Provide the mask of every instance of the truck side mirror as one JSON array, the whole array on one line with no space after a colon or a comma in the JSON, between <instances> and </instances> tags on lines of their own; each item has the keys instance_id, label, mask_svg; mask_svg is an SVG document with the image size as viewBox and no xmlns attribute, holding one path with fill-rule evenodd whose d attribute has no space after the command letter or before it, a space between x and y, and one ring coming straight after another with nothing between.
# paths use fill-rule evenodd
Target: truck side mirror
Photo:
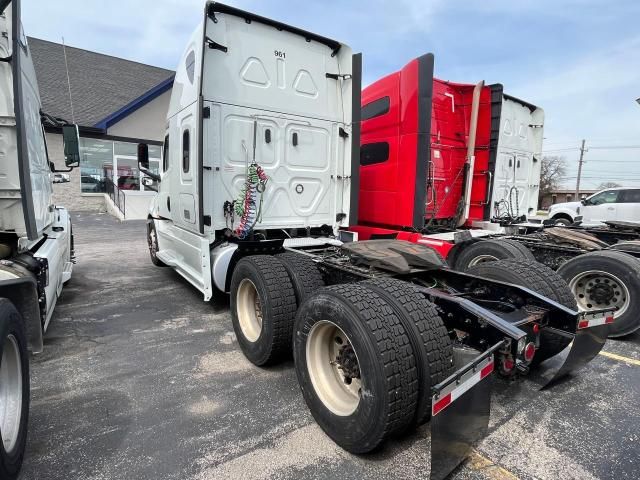
<instances>
[{"instance_id":1,"label":"truck side mirror","mask_svg":"<svg viewBox=\"0 0 640 480\"><path fill-rule=\"evenodd\" d=\"M137 149L137 156L139 168L142 170L149 170L149 156L148 145L145 143L139 143Z\"/></svg>"},{"instance_id":2,"label":"truck side mirror","mask_svg":"<svg viewBox=\"0 0 640 480\"><path fill-rule=\"evenodd\" d=\"M157 182L161 181L160 175L154 173L149 170L149 151L147 143L138 143L137 153L138 165L141 172L142 172L152 179Z\"/></svg>"},{"instance_id":3,"label":"truck side mirror","mask_svg":"<svg viewBox=\"0 0 640 480\"><path fill-rule=\"evenodd\" d=\"M65 159L65 165L70 168L79 166L80 158L80 143L78 126L74 124L62 126L63 134L64 153Z\"/></svg>"}]
</instances>

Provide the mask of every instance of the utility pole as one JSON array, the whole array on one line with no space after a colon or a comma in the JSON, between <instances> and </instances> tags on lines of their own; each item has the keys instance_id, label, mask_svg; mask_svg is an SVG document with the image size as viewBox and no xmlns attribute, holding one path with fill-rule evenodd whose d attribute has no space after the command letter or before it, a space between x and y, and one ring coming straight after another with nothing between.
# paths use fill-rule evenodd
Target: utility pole
<instances>
[{"instance_id":1,"label":"utility pole","mask_svg":"<svg viewBox=\"0 0 640 480\"><path fill-rule=\"evenodd\" d=\"M585 147L585 139L583 139L581 144L579 162L578 168L576 188L575 197L575 201L579 201L580 189L580 184L582 167L584 162L583 157L584 159L584 154L587 150Z\"/></svg>"}]
</instances>

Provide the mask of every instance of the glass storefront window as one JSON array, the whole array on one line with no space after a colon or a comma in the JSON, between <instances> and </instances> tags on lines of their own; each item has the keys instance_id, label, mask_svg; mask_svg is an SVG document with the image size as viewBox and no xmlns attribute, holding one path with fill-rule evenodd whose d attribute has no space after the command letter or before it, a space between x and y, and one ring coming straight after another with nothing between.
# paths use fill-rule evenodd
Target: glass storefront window
<instances>
[{"instance_id":1,"label":"glass storefront window","mask_svg":"<svg viewBox=\"0 0 640 480\"><path fill-rule=\"evenodd\" d=\"M81 138L80 143L80 153L81 193L102 193L106 192L106 179L112 177L113 167L113 142L87 138Z\"/></svg>"},{"instance_id":2,"label":"glass storefront window","mask_svg":"<svg viewBox=\"0 0 640 480\"><path fill-rule=\"evenodd\" d=\"M103 193L107 191L107 184L112 184L123 190L146 190L140 179L141 175L137 163L137 143L118 142L87 138L81 138L81 193ZM159 169L161 157L161 147L156 145L149 145L150 170L155 173L159 173Z\"/></svg>"}]
</instances>

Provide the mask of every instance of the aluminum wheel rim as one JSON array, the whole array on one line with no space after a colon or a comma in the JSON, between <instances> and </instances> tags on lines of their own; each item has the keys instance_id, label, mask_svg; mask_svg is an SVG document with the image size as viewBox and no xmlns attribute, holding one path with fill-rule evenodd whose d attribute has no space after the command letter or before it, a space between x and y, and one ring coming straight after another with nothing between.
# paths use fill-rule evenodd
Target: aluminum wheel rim
<instances>
[{"instance_id":1,"label":"aluminum wheel rim","mask_svg":"<svg viewBox=\"0 0 640 480\"><path fill-rule=\"evenodd\" d=\"M342 348L346 346L351 348L355 355L357 364L359 369L359 363L357 355L348 336L335 324L325 319L316 323L309 333L306 345L306 357L307 367L314 390L327 409L339 416L349 416L357 409L360 401L362 382L361 378L351 378L345 375L344 371L340 364L336 361Z\"/></svg>"},{"instance_id":2,"label":"aluminum wheel rim","mask_svg":"<svg viewBox=\"0 0 640 480\"><path fill-rule=\"evenodd\" d=\"M20 352L17 339L10 333L4 341L2 357L0 367L0 431L5 451L10 454L16 446L19 434L22 412L22 366Z\"/></svg>"},{"instance_id":3,"label":"aluminum wheel rim","mask_svg":"<svg viewBox=\"0 0 640 480\"><path fill-rule=\"evenodd\" d=\"M236 299L238 319L243 334L248 341L255 342L260 336L262 329L263 318L260 298L254 283L250 280L245 278L240 282L237 293Z\"/></svg>"},{"instance_id":4,"label":"aluminum wheel rim","mask_svg":"<svg viewBox=\"0 0 640 480\"><path fill-rule=\"evenodd\" d=\"M630 302L630 298L629 291L625 284L617 277L609 272L597 271L586 271L577 275L570 281L569 285L577 301L578 307L580 311L587 311L602 308L615 308L614 318L621 316L625 313L629 306ZM601 284L605 285L612 290L613 294L609 300L601 301L596 296L592 290Z\"/></svg>"},{"instance_id":5,"label":"aluminum wheel rim","mask_svg":"<svg viewBox=\"0 0 640 480\"><path fill-rule=\"evenodd\" d=\"M483 263L496 261L500 260L498 258L492 255L485 254L483 255L479 255L473 258L469 263L469 267L470 267Z\"/></svg>"}]
</instances>

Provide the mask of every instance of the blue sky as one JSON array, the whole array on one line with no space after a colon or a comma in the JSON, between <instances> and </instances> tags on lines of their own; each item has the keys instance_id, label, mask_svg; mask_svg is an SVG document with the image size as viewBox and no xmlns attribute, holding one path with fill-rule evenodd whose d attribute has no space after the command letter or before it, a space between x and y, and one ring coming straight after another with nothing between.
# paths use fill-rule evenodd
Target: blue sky
<instances>
[{"instance_id":1,"label":"blue sky","mask_svg":"<svg viewBox=\"0 0 640 480\"><path fill-rule=\"evenodd\" d=\"M228 0L229 4L343 41L364 54L364 82L368 83L399 68L413 58L427 52L436 54L436 77L473 84L482 78L489 83L501 82L507 92L542 107L546 112L545 149L565 156L569 165L566 185L574 185L579 143L583 137L591 147L640 146L640 106L634 100L640 96L640 2L632 0L537 1L517 0L348 1ZM204 5L203 0L114 0L107 2L92 0L68 0L56 3L55 9L48 0L23 1L23 22L28 35L55 41L64 36L66 44L172 69L189 36L201 17ZM640 184L640 149L606 149L594 148L585 155L584 186L593 188L603 181L612 180L622 184Z\"/></svg>"}]
</instances>

